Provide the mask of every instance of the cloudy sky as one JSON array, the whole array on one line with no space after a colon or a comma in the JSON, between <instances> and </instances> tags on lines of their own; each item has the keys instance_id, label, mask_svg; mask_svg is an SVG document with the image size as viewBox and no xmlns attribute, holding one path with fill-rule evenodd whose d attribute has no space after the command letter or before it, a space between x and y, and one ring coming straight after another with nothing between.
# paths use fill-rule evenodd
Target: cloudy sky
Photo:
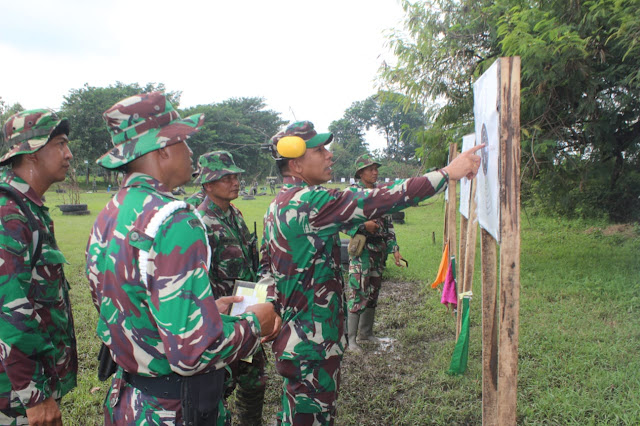
<instances>
[{"instance_id":1,"label":"cloudy sky","mask_svg":"<svg viewBox=\"0 0 640 426\"><path fill-rule=\"evenodd\" d=\"M132 83L163 82L169 90L182 90L181 107L218 102L233 97L263 97L270 108L281 113L285 120L312 120L319 131L326 130L332 120L339 119L352 102L362 100L375 93L375 77L382 60L394 61L384 38L390 29L401 27L403 12L397 0L265 0L215 1L116 0L106 1L76 0L33 0L25 2L3 1L0 5L0 59L0 95L9 105L19 101L26 108L50 107L57 110L70 89L82 87L86 83L93 86L107 86L116 82ZM373 148L379 143L370 138Z\"/></svg>"}]
</instances>

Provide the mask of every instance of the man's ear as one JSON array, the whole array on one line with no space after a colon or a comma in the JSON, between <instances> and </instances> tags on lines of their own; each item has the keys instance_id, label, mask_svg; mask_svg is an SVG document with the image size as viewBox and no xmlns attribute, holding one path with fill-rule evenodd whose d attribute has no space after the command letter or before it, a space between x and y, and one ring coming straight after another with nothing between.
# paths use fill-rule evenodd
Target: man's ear
<instances>
[{"instance_id":1,"label":"man's ear","mask_svg":"<svg viewBox=\"0 0 640 426\"><path fill-rule=\"evenodd\" d=\"M161 159L168 159L170 155L168 151L164 148L159 148L161 149L156 150L157 154L159 155Z\"/></svg>"},{"instance_id":2,"label":"man's ear","mask_svg":"<svg viewBox=\"0 0 640 426\"><path fill-rule=\"evenodd\" d=\"M202 186L205 191L205 192L209 192L211 190L212 182L207 182L203 184L202 185Z\"/></svg>"},{"instance_id":3,"label":"man's ear","mask_svg":"<svg viewBox=\"0 0 640 426\"><path fill-rule=\"evenodd\" d=\"M294 172L294 173L299 174L302 172L302 168L298 158L294 159L289 160L289 169Z\"/></svg>"}]
</instances>

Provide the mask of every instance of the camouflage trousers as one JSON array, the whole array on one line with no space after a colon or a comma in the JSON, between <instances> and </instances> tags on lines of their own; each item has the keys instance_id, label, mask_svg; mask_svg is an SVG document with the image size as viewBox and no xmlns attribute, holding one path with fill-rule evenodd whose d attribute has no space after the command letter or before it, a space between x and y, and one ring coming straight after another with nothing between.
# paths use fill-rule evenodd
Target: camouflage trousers
<instances>
[{"instance_id":1,"label":"camouflage trousers","mask_svg":"<svg viewBox=\"0 0 640 426\"><path fill-rule=\"evenodd\" d=\"M336 402L339 390L341 356L335 356L325 360L278 360L275 365L278 372L284 379L283 385L282 410L278 414L277 425L333 425L335 421L336 409Z\"/></svg>"},{"instance_id":2,"label":"camouflage trousers","mask_svg":"<svg viewBox=\"0 0 640 426\"><path fill-rule=\"evenodd\" d=\"M354 313L361 313L367 308L376 308L381 285L381 279L385 266L387 258L386 252L380 251L372 251L366 248L362 252L360 256L349 256L349 278L348 283L349 291L347 292L348 300L347 301L349 312Z\"/></svg>"},{"instance_id":3,"label":"camouflage trousers","mask_svg":"<svg viewBox=\"0 0 640 426\"><path fill-rule=\"evenodd\" d=\"M225 404L228 397L236 390L236 399L235 404L239 425L262 425L262 414L267 378L265 373L266 357L262 348L252 356L252 362L240 361L236 362L230 365L231 374L227 375L225 382L226 389L225 394Z\"/></svg>"},{"instance_id":4,"label":"camouflage trousers","mask_svg":"<svg viewBox=\"0 0 640 426\"><path fill-rule=\"evenodd\" d=\"M118 369L106 398L104 410L104 422L105 426L114 425L172 425L179 426L184 424L181 401L177 399L167 399L146 395L122 379L122 369ZM230 414L224 405L224 400L220 399L218 406L218 413L217 426L231 426Z\"/></svg>"}]
</instances>

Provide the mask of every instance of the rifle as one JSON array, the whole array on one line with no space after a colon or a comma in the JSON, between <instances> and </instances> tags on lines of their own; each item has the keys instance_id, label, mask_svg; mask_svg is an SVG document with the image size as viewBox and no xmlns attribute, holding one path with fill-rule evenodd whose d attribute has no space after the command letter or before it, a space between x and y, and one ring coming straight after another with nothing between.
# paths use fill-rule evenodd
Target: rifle
<instances>
[{"instance_id":1,"label":"rifle","mask_svg":"<svg viewBox=\"0 0 640 426\"><path fill-rule=\"evenodd\" d=\"M254 220L254 229L252 237L249 244L251 253L251 259L252 263L253 271L257 274L259 267L259 258L257 238L257 225Z\"/></svg>"}]
</instances>

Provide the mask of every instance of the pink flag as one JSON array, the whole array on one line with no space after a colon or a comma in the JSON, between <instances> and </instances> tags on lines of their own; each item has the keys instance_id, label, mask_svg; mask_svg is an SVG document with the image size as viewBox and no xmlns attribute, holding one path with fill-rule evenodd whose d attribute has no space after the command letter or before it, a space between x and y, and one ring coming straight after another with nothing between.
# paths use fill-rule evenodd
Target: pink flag
<instances>
[{"instance_id":1,"label":"pink flag","mask_svg":"<svg viewBox=\"0 0 640 426\"><path fill-rule=\"evenodd\" d=\"M441 303L447 305L457 306L456 283L454 276L454 266L450 264L448 269L443 288L442 294Z\"/></svg>"}]
</instances>

